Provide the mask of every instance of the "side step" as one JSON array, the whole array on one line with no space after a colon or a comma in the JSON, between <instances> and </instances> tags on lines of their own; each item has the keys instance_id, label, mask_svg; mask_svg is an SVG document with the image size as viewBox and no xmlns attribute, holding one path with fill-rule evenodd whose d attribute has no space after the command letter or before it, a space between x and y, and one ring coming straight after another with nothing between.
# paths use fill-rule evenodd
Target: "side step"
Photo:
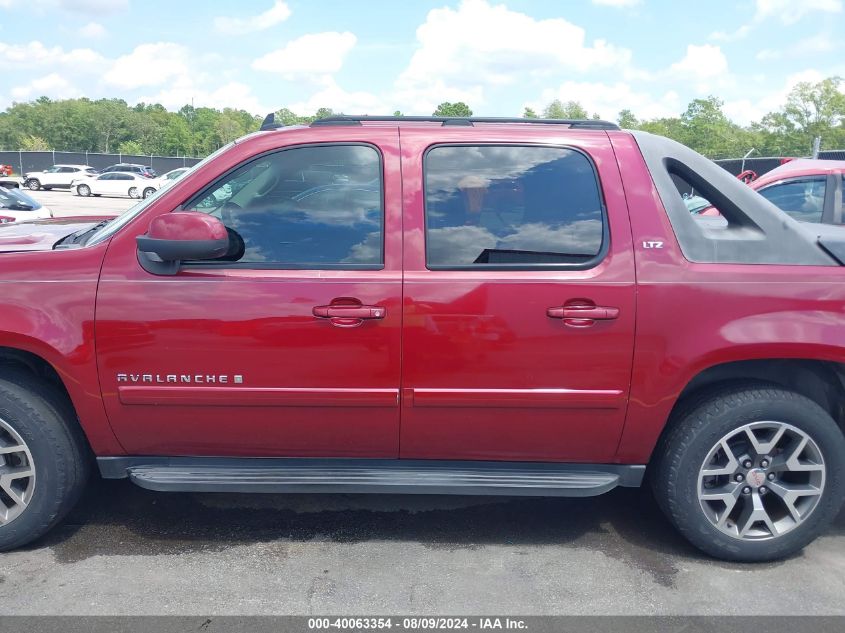
<instances>
[{"instance_id":1,"label":"side step","mask_svg":"<svg viewBox=\"0 0 845 633\"><path fill-rule=\"evenodd\" d=\"M415 460L270 458L212 458L112 457L97 459L104 478L128 478L139 487L159 491L208 492L452 494L467 495L550 496L582 497L599 495L618 486L640 486L646 467L641 465L613 465Z\"/></svg>"}]
</instances>

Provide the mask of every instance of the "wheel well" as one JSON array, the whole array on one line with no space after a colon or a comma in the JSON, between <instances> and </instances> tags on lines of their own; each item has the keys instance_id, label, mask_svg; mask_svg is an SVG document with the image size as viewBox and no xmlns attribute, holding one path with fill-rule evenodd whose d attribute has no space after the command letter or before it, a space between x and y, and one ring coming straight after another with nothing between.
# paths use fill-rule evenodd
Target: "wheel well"
<instances>
[{"instance_id":1,"label":"wheel well","mask_svg":"<svg viewBox=\"0 0 845 633\"><path fill-rule=\"evenodd\" d=\"M0 366L11 366L26 370L35 377L55 387L66 399L72 409L74 408L69 394L58 373L51 364L39 356L25 351L12 348L0 347Z\"/></svg>"},{"instance_id":2,"label":"wheel well","mask_svg":"<svg viewBox=\"0 0 845 633\"><path fill-rule=\"evenodd\" d=\"M814 401L827 411L845 433L845 363L797 359L767 359L731 362L711 367L701 372L690 381L680 395L673 410L673 415L680 403L698 391L716 384L751 379L775 383L805 396Z\"/></svg>"}]
</instances>

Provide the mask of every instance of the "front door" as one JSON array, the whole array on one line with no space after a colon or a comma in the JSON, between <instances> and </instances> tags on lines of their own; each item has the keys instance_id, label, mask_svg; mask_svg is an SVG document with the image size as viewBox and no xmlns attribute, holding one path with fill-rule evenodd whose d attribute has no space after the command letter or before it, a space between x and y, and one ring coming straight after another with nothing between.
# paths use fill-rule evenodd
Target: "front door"
<instances>
[{"instance_id":1,"label":"front door","mask_svg":"<svg viewBox=\"0 0 845 633\"><path fill-rule=\"evenodd\" d=\"M339 142L273 148L222 171L209 185L186 192L192 177L151 203L149 217L178 209L209 212L223 221L233 237L230 252L215 262L186 262L174 277L147 274L137 262L134 240L146 227L124 230L114 237L106 257L98 293L96 329L98 363L107 412L119 440L130 455L169 455L398 457L401 299L400 185L397 131L393 129L367 130L365 144L352 128Z\"/></svg>"},{"instance_id":2,"label":"front door","mask_svg":"<svg viewBox=\"0 0 845 633\"><path fill-rule=\"evenodd\" d=\"M519 143L489 125L489 134L479 142L477 129L443 129L441 143L432 146L427 133L402 130L403 172L405 187L405 287L403 345L403 406L401 453L403 458L599 462L612 461L622 429L629 390L634 337L635 295L633 248L619 172L606 133L568 131L555 135L541 129L521 131Z\"/></svg>"}]
</instances>

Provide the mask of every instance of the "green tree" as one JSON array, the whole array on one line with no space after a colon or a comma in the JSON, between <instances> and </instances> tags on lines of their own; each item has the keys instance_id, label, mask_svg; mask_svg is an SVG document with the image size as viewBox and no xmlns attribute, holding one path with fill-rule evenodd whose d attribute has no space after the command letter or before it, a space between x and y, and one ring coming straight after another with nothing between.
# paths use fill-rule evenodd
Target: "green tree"
<instances>
[{"instance_id":1,"label":"green tree","mask_svg":"<svg viewBox=\"0 0 845 633\"><path fill-rule=\"evenodd\" d=\"M620 127L624 129L637 129L639 125L639 121L630 109L622 109L617 116L617 120Z\"/></svg>"},{"instance_id":2,"label":"green tree","mask_svg":"<svg viewBox=\"0 0 845 633\"><path fill-rule=\"evenodd\" d=\"M473 113L469 106L463 102L443 102L437 106L437 107L432 116L445 117L458 117L462 118L471 117Z\"/></svg>"},{"instance_id":3,"label":"green tree","mask_svg":"<svg viewBox=\"0 0 845 633\"><path fill-rule=\"evenodd\" d=\"M395 110L393 114L394 117L402 117L404 116L402 112L398 110Z\"/></svg>"},{"instance_id":4,"label":"green tree","mask_svg":"<svg viewBox=\"0 0 845 633\"><path fill-rule=\"evenodd\" d=\"M28 135L21 138L20 149L26 151L49 151L52 149L47 141L40 137L32 135Z\"/></svg>"},{"instance_id":5,"label":"green tree","mask_svg":"<svg viewBox=\"0 0 845 633\"><path fill-rule=\"evenodd\" d=\"M588 119L589 115L586 109L577 101L569 101L564 104L559 99L555 99L543 110L543 118L560 119Z\"/></svg>"},{"instance_id":6,"label":"green tree","mask_svg":"<svg viewBox=\"0 0 845 633\"><path fill-rule=\"evenodd\" d=\"M766 152L774 150L783 155L807 155L811 150L814 138L821 137L825 147L836 148L845 146L845 95L842 91L843 80L839 77L831 77L815 83L801 82L790 91L785 105L781 110L767 114L756 128L761 134L761 144Z\"/></svg>"},{"instance_id":7,"label":"green tree","mask_svg":"<svg viewBox=\"0 0 845 633\"><path fill-rule=\"evenodd\" d=\"M536 112L531 108L526 106L523 113L523 118L539 118Z\"/></svg>"},{"instance_id":8,"label":"green tree","mask_svg":"<svg viewBox=\"0 0 845 633\"><path fill-rule=\"evenodd\" d=\"M122 154L133 155L145 155L144 149L140 142L132 140L121 142L118 148L118 152Z\"/></svg>"}]
</instances>

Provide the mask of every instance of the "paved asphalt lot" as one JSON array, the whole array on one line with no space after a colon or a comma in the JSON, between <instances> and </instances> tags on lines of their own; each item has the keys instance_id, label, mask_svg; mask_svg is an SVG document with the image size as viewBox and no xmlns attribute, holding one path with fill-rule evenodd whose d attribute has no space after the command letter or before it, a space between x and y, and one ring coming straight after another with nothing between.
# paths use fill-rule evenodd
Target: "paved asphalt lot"
<instances>
[{"instance_id":1,"label":"paved asphalt lot","mask_svg":"<svg viewBox=\"0 0 845 633\"><path fill-rule=\"evenodd\" d=\"M511 499L450 497L225 495L151 493L123 481L96 481L65 523L40 542L24 550L0 555L0 614L510 614L845 614L845 512L825 535L796 558L774 564L744 565L719 562L703 557L672 530L645 491L620 489L595 499ZM82 199L64 192L36 192L36 197L60 215L117 212L135 203L127 199Z\"/></svg>"},{"instance_id":2,"label":"paved asphalt lot","mask_svg":"<svg viewBox=\"0 0 845 633\"><path fill-rule=\"evenodd\" d=\"M56 217L63 217L85 215L116 215L137 203L137 200L126 197L81 197L64 190L36 191L29 191L25 192L42 204L50 208Z\"/></svg>"}]
</instances>

